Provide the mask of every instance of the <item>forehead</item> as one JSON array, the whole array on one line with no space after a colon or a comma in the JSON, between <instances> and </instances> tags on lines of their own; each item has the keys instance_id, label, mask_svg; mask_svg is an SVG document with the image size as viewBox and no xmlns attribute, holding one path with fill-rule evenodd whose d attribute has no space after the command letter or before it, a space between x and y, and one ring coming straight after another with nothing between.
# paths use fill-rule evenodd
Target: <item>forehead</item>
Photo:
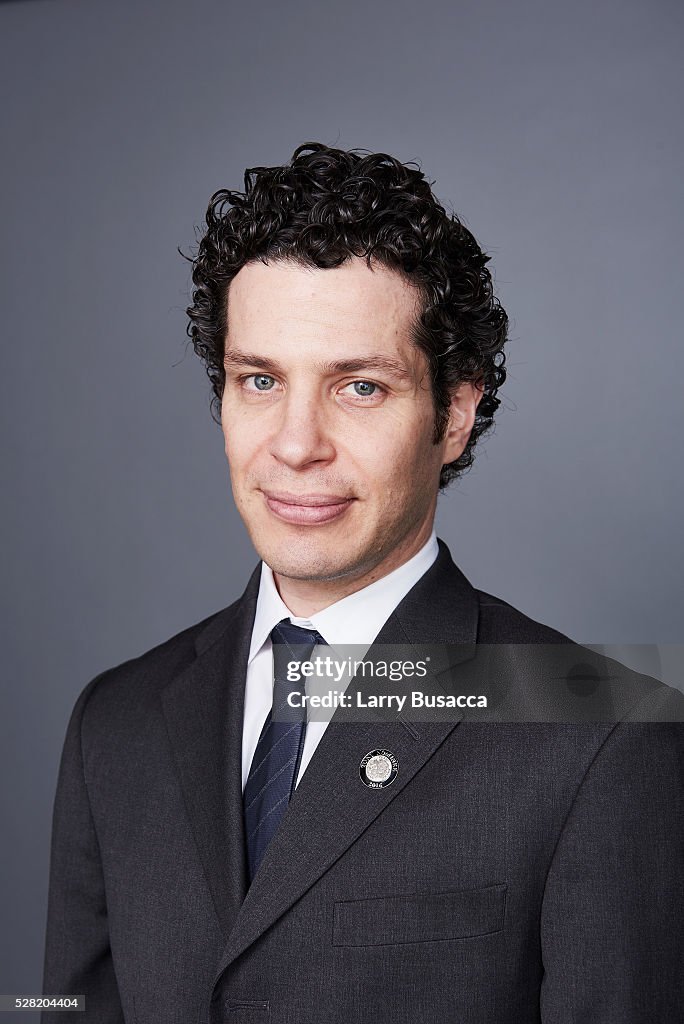
<instances>
[{"instance_id":1,"label":"forehead","mask_svg":"<svg viewBox=\"0 0 684 1024\"><path fill-rule=\"evenodd\" d=\"M396 351L412 349L411 327L419 299L418 291L396 272L376 263L370 269L364 259L355 257L336 268L326 269L305 267L292 262L278 261L265 265L258 260L243 267L230 284L227 299L228 327L228 345L259 341L261 346L286 340L291 343L344 346L346 340L357 345L365 341Z\"/></svg>"}]
</instances>

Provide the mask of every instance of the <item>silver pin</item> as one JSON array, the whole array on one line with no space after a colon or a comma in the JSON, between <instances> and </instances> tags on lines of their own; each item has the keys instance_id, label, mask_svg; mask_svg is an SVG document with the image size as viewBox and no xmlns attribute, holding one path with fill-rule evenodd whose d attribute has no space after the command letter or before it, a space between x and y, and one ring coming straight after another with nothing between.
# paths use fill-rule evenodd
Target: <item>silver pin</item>
<instances>
[{"instance_id":1,"label":"silver pin","mask_svg":"<svg viewBox=\"0 0 684 1024\"><path fill-rule=\"evenodd\" d=\"M378 749L368 752L360 762L360 779L368 788L377 789L383 789L390 785L396 777L398 770L398 762L394 754L386 749Z\"/></svg>"}]
</instances>

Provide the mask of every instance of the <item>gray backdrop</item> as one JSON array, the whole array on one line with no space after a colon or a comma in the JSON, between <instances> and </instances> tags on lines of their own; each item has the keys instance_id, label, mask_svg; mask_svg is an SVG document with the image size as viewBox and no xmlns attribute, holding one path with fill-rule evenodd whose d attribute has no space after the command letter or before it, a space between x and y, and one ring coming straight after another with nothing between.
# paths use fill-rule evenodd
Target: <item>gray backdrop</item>
<instances>
[{"instance_id":1,"label":"gray backdrop","mask_svg":"<svg viewBox=\"0 0 684 1024\"><path fill-rule=\"evenodd\" d=\"M283 162L303 140L380 150L421 163L441 200L460 214L492 256L497 289L512 319L508 377L496 432L482 443L473 470L440 501L438 531L471 581L585 643L681 643L681 480L682 275L681 5L663 0L525 0L325 2L245 3L33 0L0 5L2 101L2 323L5 552L3 705L0 714L3 807L0 993L40 990L51 806L65 724L76 696L93 675L152 646L238 597L256 559L231 502L220 431L208 417L209 384L184 335L190 272L175 247L188 248L214 189L240 186L245 165Z\"/></svg>"}]
</instances>

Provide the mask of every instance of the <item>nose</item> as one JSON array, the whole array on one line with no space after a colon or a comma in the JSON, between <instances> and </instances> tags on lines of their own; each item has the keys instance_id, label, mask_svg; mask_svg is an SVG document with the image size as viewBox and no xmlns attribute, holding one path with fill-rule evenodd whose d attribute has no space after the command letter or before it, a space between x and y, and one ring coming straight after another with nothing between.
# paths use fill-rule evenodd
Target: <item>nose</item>
<instances>
[{"instance_id":1,"label":"nose","mask_svg":"<svg viewBox=\"0 0 684 1024\"><path fill-rule=\"evenodd\" d=\"M278 404L278 422L270 443L270 452L280 462L292 469L301 470L312 464L329 462L334 458L335 450L330 430L320 394L313 392L305 393L299 388L293 388Z\"/></svg>"}]
</instances>

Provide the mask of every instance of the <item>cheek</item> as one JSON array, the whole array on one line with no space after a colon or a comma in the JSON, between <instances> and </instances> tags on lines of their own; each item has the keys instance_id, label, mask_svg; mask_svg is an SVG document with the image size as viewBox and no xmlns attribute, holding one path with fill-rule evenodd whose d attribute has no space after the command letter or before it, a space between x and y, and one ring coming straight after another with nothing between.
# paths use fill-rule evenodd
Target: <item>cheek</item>
<instances>
[{"instance_id":1,"label":"cheek","mask_svg":"<svg viewBox=\"0 0 684 1024\"><path fill-rule=\"evenodd\" d=\"M248 479L254 460L243 439L239 439L237 443L232 439L226 439L224 447L225 453L228 463L233 494L237 503L242 506L242 495L248 493Z\"/></svg>"},{"instance_id":2,"label":"cheek","mask_svg":"<svg viewBox=\"0 0 684 1024\"><path fill-rule=\"evenodd\" d=\"M431 447L430 441L432 434L432 421L423 416L413 415L400 415L398 411L393 415L389 415L374 429L367 430L364 440L366 450L370 445L378 454L378 459L382 458L389 466L418 462L429 454Z\"/></svg>"},{"instance_id":3,"label":"cheek","mask_svg":"<svg viewBox=\"0 0 684 1024\"><path fill-rule=\"evenodd\" d=\"M232 473L238 473L248 469L255 456L258 449L258 441L255 431L247 427L240 417L231 414L225 409L222 418L222 428L224 439L224 450L230 466Z\"/></svg>"},{"instance_id":4,"label":"cheek","mask_svg":"<svg viewBox=\"0 0 684 1024\"><path fill-rule=\"evenodd\" d=\"M381 504L394 504L403 499L406 494L416 492L416 480L424 480L426 488L430 484L434 470L431 444L426 438L413 433L397 430L383 431L368 432L347 445L347 451L358 473L368 484L370 490L375 491Z\"/></svg>"}]
</instances>

